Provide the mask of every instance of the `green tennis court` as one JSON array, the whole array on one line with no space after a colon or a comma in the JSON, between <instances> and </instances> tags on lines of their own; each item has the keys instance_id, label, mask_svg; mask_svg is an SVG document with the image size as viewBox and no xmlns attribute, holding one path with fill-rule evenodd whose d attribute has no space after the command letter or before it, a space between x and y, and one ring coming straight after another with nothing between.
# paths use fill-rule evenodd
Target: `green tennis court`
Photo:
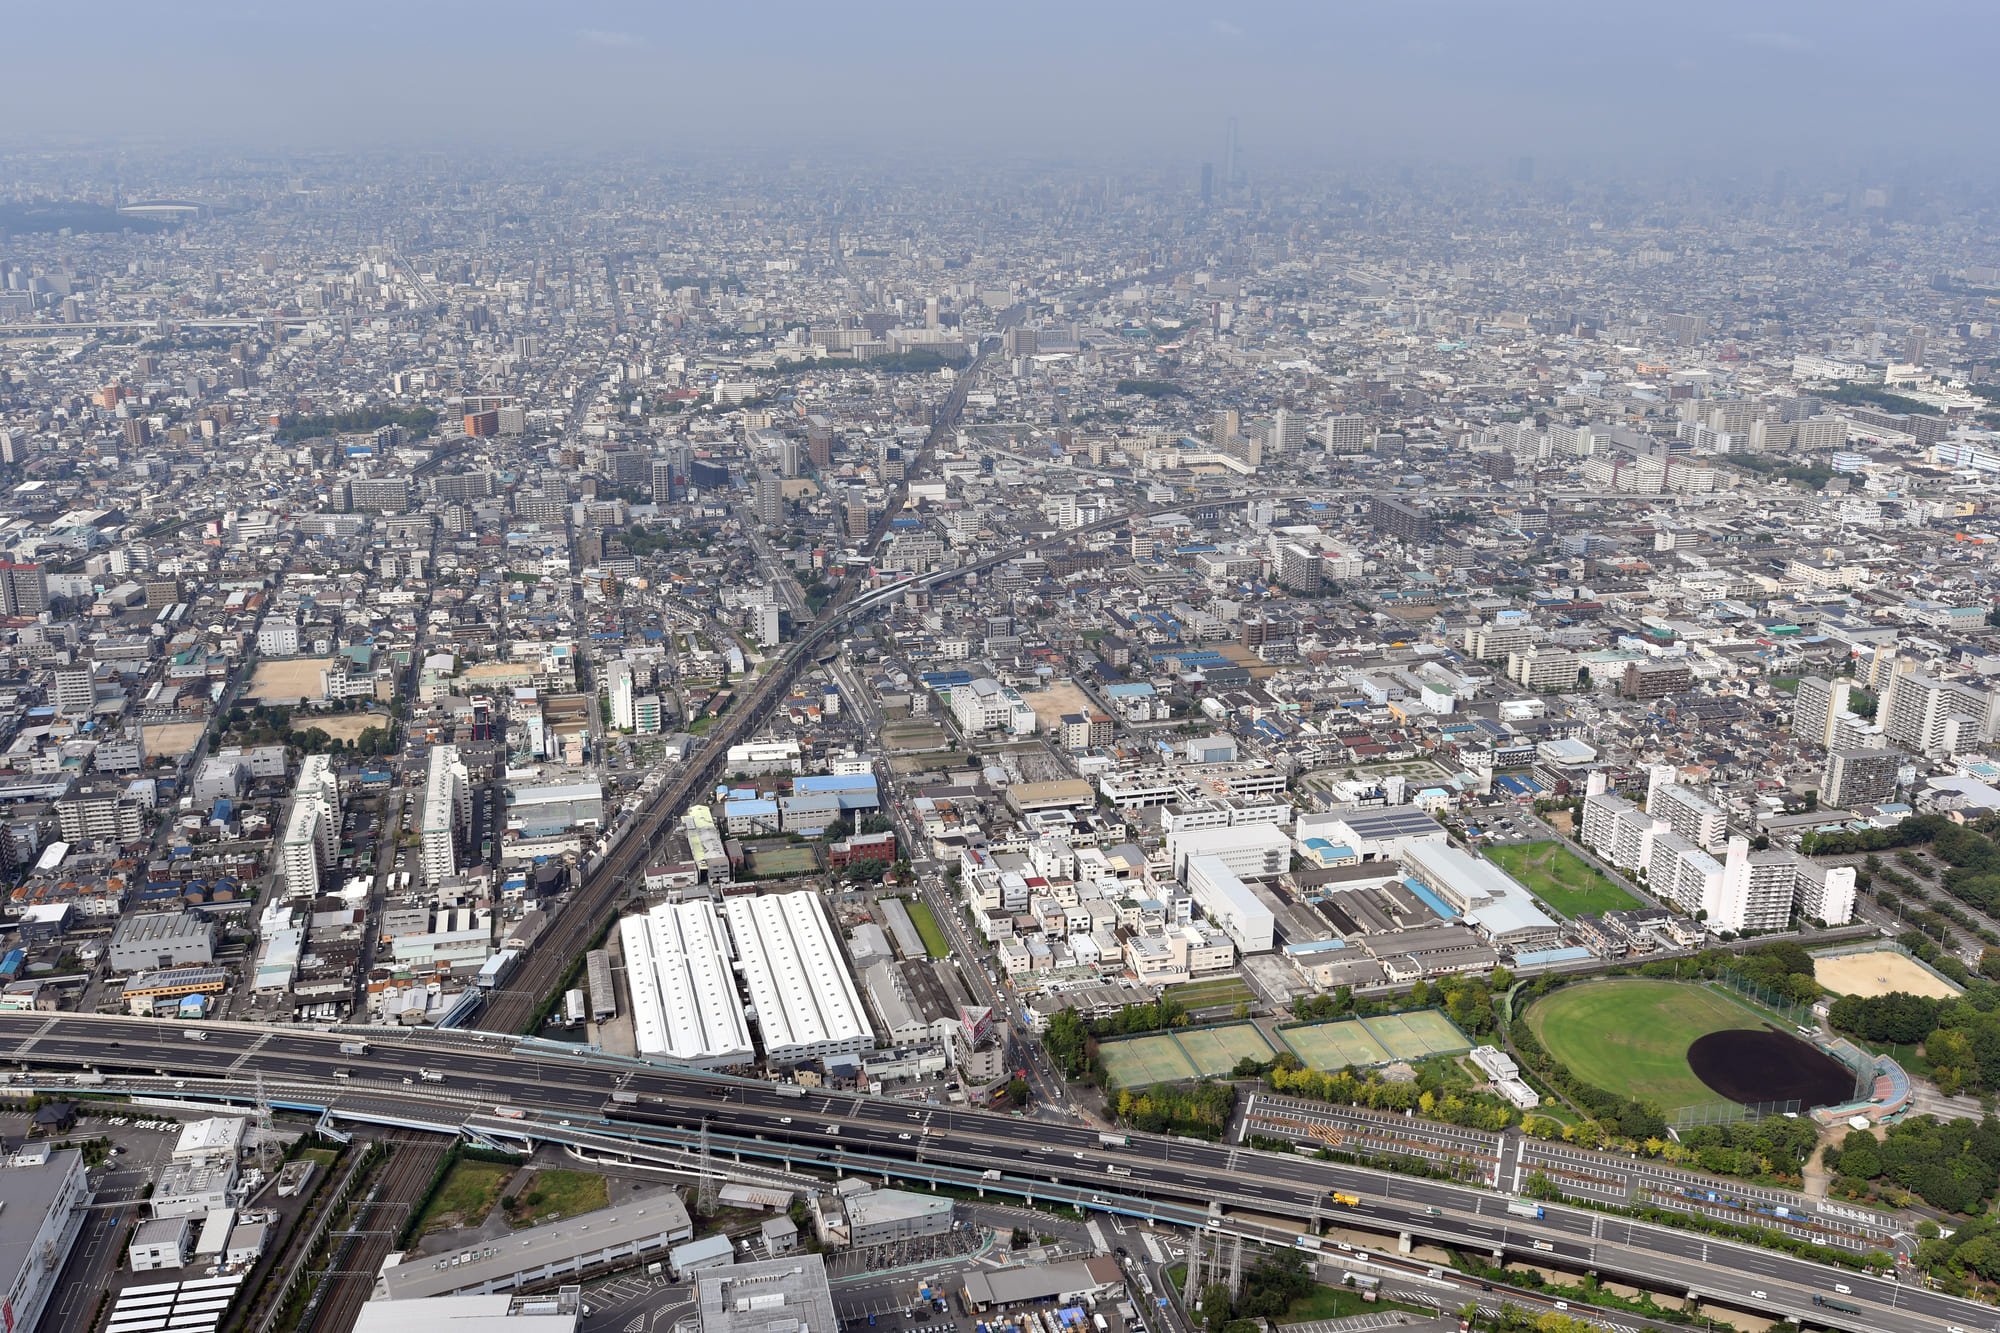
<instances>
[{"instance_id":1,"label":"green tennis court","mask_svg":"<svg viewBox=\"0 0 2000 1333\"><path fill-rule=\"evenodd\" d=\"M1352 1018L1283 1028L1280 1035L1309 1067L1319 1070L1336 1070L1350 1064L1363 1067L1384 1063L1391 1058L1381 1045L1358 1020Z\"/></svg>"},{"instance_id":2,"label":"green tennis court","mask_svg":"<svg viewBox=\"0 0 2000 1333\"><path fill-rule=\"evenodd\" d=\"M1384 1015L1361 1020L1392 1058L1399 1060L1417 1060L1430 1053L1423 1039L1412 1032L1401 1015Z\"/></svg>"},{"instance_id":3,"label":"green tennis court","mask_svg":"<svg viewBox=\"0 0 2000 1333\"><path fill-rule=\"evenodd\" d=\"M1455 1053L1470 1050L1474 1043L1443 1014L1435 1010L1425 1010L1398 1015L1413 1037L1423 1042L1427 1054Z\"/></svg>"},{"instance_id":4,"label":"green tennis court","mask_svg":"<svg viewBox=\"0 0 2000 1333\"><path fill-rule=\"evenodd\" d=\"M1261 1062L1270 1060L1275 1053L1260 1031L1252 1024L1244 1023L1174 1034L1187 1057L1199 1073L1210 1077L1230 1074L1241 1059L1248 1057Z\"/></svg>"},{"instance_id":5,"label":"green tennis court","mask_svg":"<svg viewBox=\"0 0 2000 1333\"><path fill-rule=\"evenodd\" d=\"M1196 1070L1171 1035L1155 1034L1101 1043L1097 1051L1103 1061L1110 1086L1120 1088L1140 1088L1163 1082L1196 1078Z\"/></svg>"}]
</instances>

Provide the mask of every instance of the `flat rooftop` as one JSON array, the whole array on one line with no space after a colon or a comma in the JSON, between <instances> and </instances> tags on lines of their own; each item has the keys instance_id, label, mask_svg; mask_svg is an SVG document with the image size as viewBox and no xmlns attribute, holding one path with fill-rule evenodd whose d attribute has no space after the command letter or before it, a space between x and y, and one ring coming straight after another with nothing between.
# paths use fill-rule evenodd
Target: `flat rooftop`
<instances>
[{"instance_id":1,"label":"flat rooftop","mask_svg":"<svg viewBox=\"0 0 2000 1333\"><path fill-rule=\"evenodd\" d=\"M675 1191L670 1188L646 1193L612 1207L583 1214L444 1255L419 1257L385 1270L378 1288L390 1302L433 1298L503 1280L522 1272L539 1270L552 1263L563 1263L580 1255L623 1246L654 1237L665 1238L685 1233L691 1224L688 1213Z\"/></svg>"}]
</instances>

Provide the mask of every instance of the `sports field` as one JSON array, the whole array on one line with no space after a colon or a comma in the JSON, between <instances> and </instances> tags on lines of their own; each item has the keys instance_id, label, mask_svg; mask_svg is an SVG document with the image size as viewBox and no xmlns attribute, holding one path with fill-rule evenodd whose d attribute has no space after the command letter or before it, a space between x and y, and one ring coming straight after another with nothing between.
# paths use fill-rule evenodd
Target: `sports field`
<instances>
[{"instance_id":1,"label":"sports field","mask_svg":"<svg viewBox=\"0 0 2000 1333\"><path fill-rule=\"evenodd\" d=\"M1627 891L1557 841L1488 845L1483 854L1553 909L1567 917L1638 908L1643 905Z\"/></svg>"},{"instance_id":2,"label":"sports field","mask_svg":"<svg viewBox=\"0 0 2000 1333\"><path fill-rule=\"evenodd\" d=\"M1182 1005L1187 1011L1255 1001L1255 995L1239 977L1230 976L1211 980L1186 983L1166 988L1162 995Z\"/></svg>"},{"instance_id":3,"label":"sports field","mask_svg":"<svg viewBox=\"0 0 2000 1333\"><path fill-rule=\"evenodd\" d=\"M1269 1043L1254 1025L1243 1023L1202 1030L1181 1031L1174 1034L1190 1061L1201 1075L1228 1076L1242 1058L1249 1057L1261 1062L1270 1060L1275 1054Z\"/></svg>"},{"instance_id":4,"label":"sports field","mask_svg":"<svg viewBox=\"0 0 2000 1333\"><path fill-rule=\"evenodd\" d=\"M1426 1010L1411 1013L1378 1016L1364 1020L1368 1028L1397 1059L1416 1060L1429 1055L1460 1052L1470 1049L1468 1042L1446 1018L1434 1011Z\"/></svg>"},{"instance_id":5,"label":"sports field","mask_svg":"<svg viewBox=\"0 0 2000 1333\"><path fill-rule=\"evenodd\" d=\"M331 658L261 659L255 669L251 683L245 694L247 700L283 701L301 699L317 700L325 697L321 682L321 672L330 666Z\"/></svg>"},{"instance_id":6,"label":"sports field","mask_svg":"<svg viewBox=\"0 0 2000 1333\"><path fill-rule=\"evenodd\" d=\"M1309 1067L1318 1070L1336 1070L1350 1064L1360 1067L1382 1064L1393 1058L1382 1045L1357 1019L1340 1019L1322 1023L1282 1028L1282 1037Z\"/></svg>"},{"instance_id":7,"label":"sports field","mask_svg":"<svg viewBox=\"0 0 2000 1333\"><path fill-rule=\"evenodd\" d=\"M811 845L799 844L747 850L746 855L746 868L748 873L755 876L784 876L813 874L818 868L817 859Z\"/></svg>"},{"instance_id":8,"label":"sports field","mask_svg":"<svg viewBox=\"0 0 2000 1333\"><path fill-rule=\"evenodd\" d=\"M1838 994L1872 997L1899 991L1914 995L1943 999L1962 993L1960 988L1920 966L1910 958L1893 950L1879 950L1869 952L1815 957L1814 976L1821 985Z\"/></svg>"},{"instance_id":9,"label":"sports field","mask_svg":"<svg viewBox=\"0 0 2000 1333\"><path fill-rule=\"evenodd\" d=\"M1706 986L1636 978L1622 978L1572 984L1533 1004L1524 1015L1531 1028L1551 1054L1585 1082L1609 1091L1651 1101L1666 1111L1716 1100L1717 1094L1697 1078L1686 1060L1688 1049L1697 1038L1712 1032L1763 1027L1753 1013Z\"/></svg>"},{"instance_id":10,"label":"sports field","mask_svg":"<svg viewBox=\"0 0 2000 1333\"><path fill-rule=\"evenodd\" d=\"M148 756L175 756L191 751L206 729L206 722L189 722L148 725L142 728L145 751Z\"/></svg>"},{"instance_id":11,"label":"sports field","mask_svg":"<svg viewBox=\"0 0 2000 1333\"><path fill-rule=\"evenodd\" d=\"M1195 1069L1171 1036L1164 1034L1153 1035L1102 1042L1098 1049L1104 1064L1109 1085L1116 1088L1140 1088L1163 1082L1191 1079L1197 1077Z\"/></svg>"}]
</instances>

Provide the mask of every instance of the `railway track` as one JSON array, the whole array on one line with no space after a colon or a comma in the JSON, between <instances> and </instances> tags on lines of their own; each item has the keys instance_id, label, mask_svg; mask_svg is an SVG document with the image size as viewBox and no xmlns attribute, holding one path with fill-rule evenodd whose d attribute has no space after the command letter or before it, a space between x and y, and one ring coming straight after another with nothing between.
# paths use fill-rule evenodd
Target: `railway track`
<instances>
[{"instance_id":1,"label":"railway track","mask_svg":"<svg viewBox=\"0 0 2000 1333\"><path fill-rule=\"evenodd\" d=\"M346 1333L355 1326L362 1305L371 1297L377 1275L401 1230L449 1148L451 1140L445 1135L419 1134L385 1140L393 1147L375 1182L356 1207L343 1232L337 1232L326 1269L300 1317L295 1333Z\"/></svg>"},{"instance_id":2,"label":"railway track","mask_svg":"<svg viewBox=\"0 0 2000 1333\"><path fill-rule=\"evenodd\" d=\"M773 672L766 675L748 699L731 710L721 727L710 734L700 756L678 780L663 787L610 854L592 873L524 960L511 983L494 993L475 1025L486 1032L517 1033L526 1030L582 950L608 925L624 889L652 857L673 816L720 775L730 746L755 735L775 702L786 697L798 677L837 628L844 627L847 609L861 591L859 579L849 576ZM938 439L955 425L978 366L985 359L982 353L959 381L929 433L913 473L921 473L931 459ZM907 481L891 498L871 535L871 550L878 546L908 497Z\"/></svg>"}]
</instances>

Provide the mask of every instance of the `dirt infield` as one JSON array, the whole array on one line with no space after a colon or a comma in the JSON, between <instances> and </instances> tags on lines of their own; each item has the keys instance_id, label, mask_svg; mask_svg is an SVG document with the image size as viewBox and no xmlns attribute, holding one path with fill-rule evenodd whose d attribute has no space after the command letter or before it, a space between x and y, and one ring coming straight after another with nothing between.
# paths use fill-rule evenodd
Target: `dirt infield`
<instances>
[{"instance_id":1,"label":"dirt infield","mask_svg":"<svg viewBox=\"0 0 2000 1333\"><path fill-rule=\"evenodd\" d=\"M145 751L148 756L177 756L191 751L206 729L206 723L200 722L152 724L142 728Z\"/></svg>"},{"instance_id":2,"label":"dirt infield","mask_svg":"<svg viewBox=\"0 0 2000 1333\"><path fill-rule=\"evenodd\" d=\"M1200 1074L1211 1076L1228 1075L1242 1058L1249 1057L1261 1062L1270 1060L1275 1053L1257 1028L1247 1023L1217 1028L1175 1033L1184 1052Z\"/></svg>"},{"instance_id":3,"label":"dirt infield","mask_svg":"<svg viewBox=\"0 0 2000 1333\"><path fill-rule=\"evenodd\" d=\"M1845 1103L1853 1094L1855 1077L1851 1070L1802 1040L1771 1028L1714 1031L1696 1039L1687 1051L1687 1064L1701 1082L1725 1099L1748 1104L1798 1100L1807 1108Z\"/></svg>"},{"instance_id":4,"label":"dirt infield","mask_svg":"<svg viewBox=\"0 0 2000 1333\"><path fill-rule=\"evenodd\" d=\"M1109 1085L1116 1088L1140 1088L1163 1082L1196 1078L1196 1071L1172 1036L1163 1033L1146 1036L1103 1042L1098 1049L1105 1066Z\"/></svg>"},{"instance_id":5,"label":"dirt infield","mask_svg":"<svg viewBox=\"0 0 2000 1333\"><path fill-rule=\"evenodd\" d=\"M323 699L320 675L330 664L331 659L311 658L259 661L246 694L247 698L259 700Z\"/></svg>"},{"instance_id":6,"label":"dirt infield","mask_svg":"<svg viewBox=\"0 0 2000 1333\"><path fill-rule=\"evenodd\" d=\"M1821 985L1838 994L1870 997L1900 992L1933 998L1951 998L1961 993L1960 988L1928 971L1903 954L1890 950L1815 958L1814 977Z\"/></svg>"}]
</instances>

